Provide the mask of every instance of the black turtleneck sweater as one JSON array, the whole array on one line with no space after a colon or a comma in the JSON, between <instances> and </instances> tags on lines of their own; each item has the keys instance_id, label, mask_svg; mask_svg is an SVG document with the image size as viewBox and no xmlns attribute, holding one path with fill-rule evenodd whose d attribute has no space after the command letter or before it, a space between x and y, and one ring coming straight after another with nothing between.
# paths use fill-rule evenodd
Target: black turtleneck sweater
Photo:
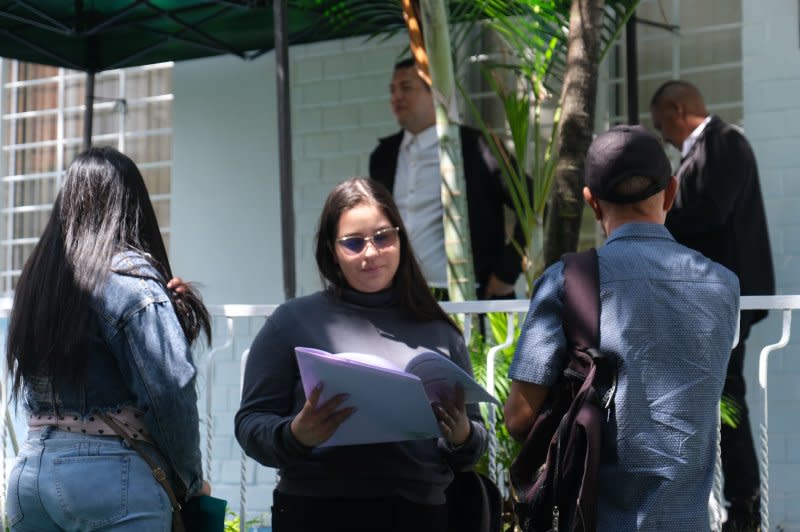
<instances>
[{"instance_id":1,"label":"black turtleneck sweater","mask_svg":"<svg viewBox=\"0 0 800 532\"><path fill-rule=\"evenodd\" d=\"M444 439L321 448L307 448L296 440L290 430L290 422L303 406L305 399L294 352L296 346L312 347L331 352L362 352L382 356L403 368L413 356L425 351L434 351L448 357L471 374L471 367L463 339L459 332L444 321L419 322L396 304L391 290L369 294L346 290L340 297L325 291L292 300L280 306L264 325L251 346L244 377L241 405L235 419L236 437L247 454L262 464L279 469L278 491L292 495L326 497L374 497L397 496L422 504L441 504L445 503L444 490L453 478L453 470L462 470L474 465L486 448L487 433L476 404L466 406L472 422L471 434L466 443L454 450ZM398 398L397 408L402 408L402 398Z\"/></svg>"}]
</instances>

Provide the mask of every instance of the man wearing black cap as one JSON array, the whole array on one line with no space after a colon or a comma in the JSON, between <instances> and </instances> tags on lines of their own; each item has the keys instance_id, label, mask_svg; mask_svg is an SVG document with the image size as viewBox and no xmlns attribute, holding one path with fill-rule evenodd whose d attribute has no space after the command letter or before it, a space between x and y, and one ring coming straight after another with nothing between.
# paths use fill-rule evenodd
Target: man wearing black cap
<instances>
[{"instance_id":1,"label":"man wearing black cap","mask_svg":"<svg viewBox=\"0 0 800 532\"><path fill-rule=\"evenodd\" d=\"M737 321L739 290L737 277L724 267L677 243L663 225L678 186L658 139L641 126L618 126L596 137L586 156L584 197L609 239L598 251L601 311L600 316L600 350L618 361L619 379L616 394L603 430L601 466L598 477L598 531L709 530L708 501L714 470L720 396ZM509 373L512 383L505 409L506 424L512 436L524 439L568 360L562 324L563 265L559 262L546 270L535 287L527 317Z\"/></svg>"}]
</instances>

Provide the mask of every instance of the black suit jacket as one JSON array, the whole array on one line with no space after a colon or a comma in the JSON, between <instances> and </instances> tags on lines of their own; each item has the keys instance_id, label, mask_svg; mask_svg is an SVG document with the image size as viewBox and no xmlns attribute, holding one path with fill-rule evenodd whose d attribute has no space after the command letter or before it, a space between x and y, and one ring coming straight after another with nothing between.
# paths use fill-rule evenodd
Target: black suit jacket
<instances>
[{"instance_id":1,"label":"black suit jacket","mask_svg":"<svg viewBox=\"0 0 800 532\"><path fill-rule=\"evenodd\" d=\"M460 133L466 185L467 190L468 212L476 282L484 288L491 273L506 283L513 284L522 270L522 259L511 241L506 243L505 221L503 205L514 208L498 164L480 131L466 126L460 126ZM398 155L403 136L403 130L394 135L380 139L378 145L370 155L369 168L370 177L382 183L389 191L393 191ZM522 246L524 242L524 235L518 219L514 227L513 238Z\"/></svg>"},{"instance_id":2,"label":"black suit jacket","mask_svg":"<svg viewBox=\"0 0 800 532\"><path fill-rule=\"evenodd\" d=\"M776 293L771 251L766 218L755 158L747 139L737 130L714 115L692 149L683 160L677 174L680 184L675 204L667 216L666 225L677 241L702 253L709 258L729 268L739 276L741 295L770 295ZM742 313L740 338L745 339L751 325L766 316L766 311L747 311Z\"/></svg>"}]
</instances>

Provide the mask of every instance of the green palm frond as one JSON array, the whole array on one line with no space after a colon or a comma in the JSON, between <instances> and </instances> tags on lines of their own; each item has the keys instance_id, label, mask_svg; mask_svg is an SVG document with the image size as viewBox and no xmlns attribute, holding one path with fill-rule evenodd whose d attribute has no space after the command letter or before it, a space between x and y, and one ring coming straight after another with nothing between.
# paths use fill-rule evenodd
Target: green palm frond
<instances>
[{"instance_id":1,"label":"green palm frond","mask_svg":"<svg viewBox=\"0 0 800 532\"><path fill-rule=\"evenodd\" d=\"M477 0L482 7L482 14L489 24L503 39L507 47L514 52L517 61L516 68L525 76L533 79L550 90L562 79L565 72L570 1L524 0ZM618 38L622 30L638 4L638 0L610 0L605 3L605 14L601 36L601 58Z\"/></svg>"},{"instance_id":2,"label":"green palm frond","mask_svg":"<svg viewBox=\"0 0 800 532\"><path fill-rule=\"evenodd\" d=\"M492 67L513 69L523 77L534 80L535 90L540 86L554 93L565 72L570 0L450 0L448 4L453 50L470 49L488 31L495 32L514 55L514 62L492 65ZM307 28L308 33L326 34L334 38L347 36L362 35L369 39L380 37L387 38L405 30L401 0L289 0L289 5L318 15ZM625 24L634 11L639 0L606 0L601 41L601 58L617 39Z\"/></svg>"},{"instance_id":3,"label":"green palm frond","mask_svg":"<svg viewBox=\"0 0 800 532\"><path fill-rule=\"evenodd\" d=\"M306 27L305 31L311 34L328 36L332 39L353 36L362 35L369 39L378 37L388 38L400 31L405 31L401 0L382 0L374 1L352 0L288 0L288 6L304 13L305 18L313 21ZM313 18L312 14L318 15Z\"/></svg>"},{"instance_id":4,"label":"green palm frond","mask_svg":"<svg viewBox=\"0 0 800 532\"><path fill-rule=\"evenodd\" d=\"M724 394L721 399L720 406L721 419L723 424L735 428L739 425L741 414L741 408L737 401L728 394Z\"/></svg>"},{"instance_id":5,"label":"green palm frond","mask_svg":"<svg viewBox=\"0 0 800 532\"><path fill-rule=\"evenodd\" d=\"M401 0L289 0L289 6L297 8L309 13L315 13L319 15L316 21L309 27L309 31L338 36L346 36L363 35L369 38L391 35L406 30ZM456 0L448 3L450 23L454 24L453 43L463 44L466 36L472 29L481 16L480 10L473 0Z\"/></svg>"}]
</instances>

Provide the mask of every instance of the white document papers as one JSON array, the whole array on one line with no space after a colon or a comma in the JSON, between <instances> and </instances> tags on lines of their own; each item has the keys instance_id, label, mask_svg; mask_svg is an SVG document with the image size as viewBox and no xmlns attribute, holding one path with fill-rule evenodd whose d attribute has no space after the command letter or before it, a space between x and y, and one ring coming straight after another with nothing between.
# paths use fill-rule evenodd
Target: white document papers
<instances>
[{"instance_id":1,"label":"white document papers","mask_svg":"<svg viewBox=\"0 0 800 532\"><path fill-rule=\"evenodd\" d=\"M458 382L464 389L466 402L498 402L466 373L449 359L436 353L423 353L411 359L405 371L379 356L357 353L332 354L314 348L296 347L295 351L306 397L320 381L325 384L319 401L323 402L340 393L349 393L350 397L342 406L355 406L358 410L343 423L330 439L323 443L322 447L436 438L440 436L440 431L430 402L439 400L440 394L450 394Z\"/></svg>"}]
</instances>

